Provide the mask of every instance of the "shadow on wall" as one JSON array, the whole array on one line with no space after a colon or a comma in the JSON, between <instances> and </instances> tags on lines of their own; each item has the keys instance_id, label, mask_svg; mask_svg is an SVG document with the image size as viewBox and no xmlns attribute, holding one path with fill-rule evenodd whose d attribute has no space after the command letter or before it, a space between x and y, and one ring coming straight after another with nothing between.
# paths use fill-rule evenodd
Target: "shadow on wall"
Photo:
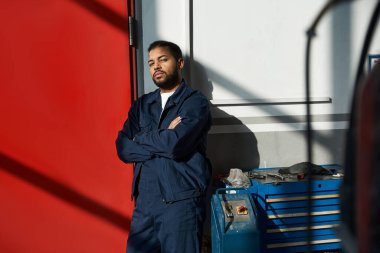
<instances>
[{"instance_id":1,"label":"shadow on wall","mask_svg":"<svg viewBox=\"0 0 380 253\"><path fill-rule=\"evenodd\" d=\"M211 197L217 188L220 175L228 175L230 168L257 168L260 163L260 158L257 145L257 140L254 134L247 128L243 124L239 119L231 115L216 107L212 106L213 126L226 119L234 124L243 126L245 128L243 133L223 133L217 134L213 133L209 133L208 138L208 145L207 154L213 166L213 179L206 195L206 203L208 203L206 211L206 217L204 227L204 252L210 252L211 242L211 213L210 209ZM185 62L184 79L191 80L189 83L191 87L202 92L209 100L213 99L213 84L209 79L205 68L200 63L185 57ZM189 75L191 72L191 78Z\"/></svg>"},{"instance_id":2,"label":"shadow on wall","mask_svg":"<svg viewBox=\"0 0 380 253\"><path fill-rule=\"evenodd\" d=\"M242 128L240 133L210 133L208 136L208 149L207 153L213 165L213 175L228 174L230 168L238 168L245 169L258 167L260 163L260 158L257 144L257 140L253 132L252 132L237 118L227 113L215 106L212 106L213 122L213 126L228 124L238 125ZM191 63L191 70L192 76L190 85L195 89L201 91L209 100L213 99L213 84L209 79L205 68L199 62L193 61ZM189 59L185 59L186 63L188 63Z\"/></svg>"}]
</instances>

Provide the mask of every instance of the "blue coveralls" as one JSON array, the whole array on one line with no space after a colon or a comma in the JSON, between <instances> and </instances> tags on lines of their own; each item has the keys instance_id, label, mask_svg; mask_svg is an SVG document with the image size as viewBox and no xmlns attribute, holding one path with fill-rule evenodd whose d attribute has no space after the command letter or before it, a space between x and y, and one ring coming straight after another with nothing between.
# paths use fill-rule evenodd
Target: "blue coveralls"
<instances>
[{"instance_id":1,"label":"blue coveralls","mask_svg":"<svg viewBox=\"0 0 380 253\"><path fill-rule=\"evenodd\" d=\"M183 80L181 84L170 98L161 114L161 99L159 89L151 93L142 96L131 107L128 118L118 136L116 143L118 154L122 162L135 162L132 189L132 194L136 199L136 205L132 219L127 248L127 253L142 252L162 252L166 253L175 252L201 252L202 225L204 218L204 195L211 176L211 168L205 154L206 148L207 133L211 125L211 119L208 100L200 92L192 90ZM174 129L167 129L171 121L181 115L181 123Z\"/></svg>"}]
</instances>

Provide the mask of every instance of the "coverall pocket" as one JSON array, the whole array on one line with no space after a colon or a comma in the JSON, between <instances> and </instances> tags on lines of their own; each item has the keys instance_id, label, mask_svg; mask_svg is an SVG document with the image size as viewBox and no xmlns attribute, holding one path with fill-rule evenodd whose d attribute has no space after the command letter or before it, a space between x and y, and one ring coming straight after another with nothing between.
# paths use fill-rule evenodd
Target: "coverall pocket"
<instances>
[{"instance_id":1,"label":"coverall pocket","mask_svg":"<svg viewBox=\"0 0 380 253\"><path fill-rule=\"evenodd\" d=\"M197 231L198 229L197 214L199 213L197 210L197 204L195 200L191 198L192 199L188 199L171 203L172 204L167 204L166 212L164 216L163 230L166 232L193 231Z\"/></svg>"}]
</instances>

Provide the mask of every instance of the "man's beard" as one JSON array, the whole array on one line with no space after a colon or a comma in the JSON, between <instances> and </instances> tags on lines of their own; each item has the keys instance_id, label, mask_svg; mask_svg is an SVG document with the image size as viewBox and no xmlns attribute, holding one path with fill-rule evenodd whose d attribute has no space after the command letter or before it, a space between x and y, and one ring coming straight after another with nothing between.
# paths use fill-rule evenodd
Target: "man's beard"
<instances>
[{"instance_id":1,"label":"man's beard","mask_svg":"<svg viewBox=\"0 0 380 253\"><path fill-rule=\"evenodd\" d=\"M157 81L153 78L154 83L160 88L167 90L169 90L175 87L178 83L177 83L179 78L179 74L177 68L173 73L169 75L165 72L166 77L165 79L161 81Z\"/></svg>"}]
</instances>

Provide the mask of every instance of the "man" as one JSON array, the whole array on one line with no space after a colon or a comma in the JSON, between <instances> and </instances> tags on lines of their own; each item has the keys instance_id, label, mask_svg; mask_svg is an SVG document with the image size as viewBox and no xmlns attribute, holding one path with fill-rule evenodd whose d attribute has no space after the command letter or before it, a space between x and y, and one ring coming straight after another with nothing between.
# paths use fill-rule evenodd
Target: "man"
<instances>
[{"instance_id":1,"label":"man","mask_svg":"<svg viewBox=\"0 0 380 253\"><path fill-rule=\"evenodd\" d=\"M126 163L134 163L134 175L132 187L132 197L135 197L135 209L133 214L127 246L127 253L141 252L186 253L201 252L202 229L205 211L204 195L211 176L211 169L206 154L206 145L207 133L211 125L211 119L208 100L201 93L190 88L182 78L182 70L184 66L184 62L180 48L176 44L166 41L155 41L148 47L149 57L148 63L152 79L159 88L155 91L144 95L133 104L129 112L128 118L118 136L116 143L119 158Z\"/></svg>"}]
</instances>

